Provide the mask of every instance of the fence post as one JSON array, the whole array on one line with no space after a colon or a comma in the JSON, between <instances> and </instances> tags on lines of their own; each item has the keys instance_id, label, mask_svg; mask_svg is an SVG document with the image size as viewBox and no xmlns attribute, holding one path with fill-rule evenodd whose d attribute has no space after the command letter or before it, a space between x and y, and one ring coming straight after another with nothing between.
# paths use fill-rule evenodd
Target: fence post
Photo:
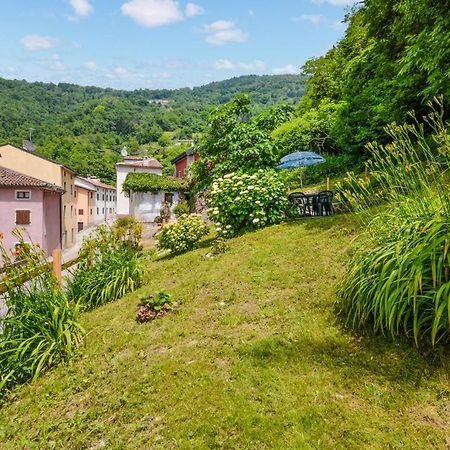
<instances>
[{"instance_id":1,"label":"fence post","mask_svg":"<svg viewBox=\"0 0 450 450\"><path fill-rule=\"evenodd\" d=\"M54 249L52 254L53 258L53 263L52 265L54 274L59 285L61 284L62 277L61 260L61 249Z\"/></svg>"},{"instance_id":2,"label":"fence post","mask_svg":"<svg viewBox=\"0 0 450 450\"><path fill-rule=\"evenodd\" d=\"M327 177L326 180L326 190L328 191L332 190L329 188L331 187L330 184L330 177Z\"/></svg>"}]
</instances>

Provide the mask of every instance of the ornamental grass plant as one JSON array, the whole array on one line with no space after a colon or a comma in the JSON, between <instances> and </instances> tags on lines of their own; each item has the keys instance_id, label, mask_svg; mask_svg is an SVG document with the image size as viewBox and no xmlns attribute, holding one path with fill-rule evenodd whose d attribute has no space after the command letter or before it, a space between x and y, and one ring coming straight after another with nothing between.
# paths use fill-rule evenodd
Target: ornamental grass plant
<instances>
[{"instance_id":1,"label":"ornamental grass plant","mask_svg":"<svg viewBox=\"0 0 450 450\"><path fill-rule=\"evenodd\" d=\"M143 270L140 260L141 249L140 242L143 228L134 219L128 218L117 222L110 228L106 226L98 227L92 235L84 241L80 254L82 259L68 284L69 297L79 302L84 310L91 310L102 305L120 298L126 294L133 291L142 284Z\"/></svg>"},{"instance_id":2,"label":"ornamental grass plant","mask_svg":"<svg viewBox=\"0 0 450 450\"><path fill-rule=\"evenodd\" d=\"M359 214L366 226L366 232L339 289L339 309L348 324L354 328L370 327L376 332L397 336L405 336L414 340L417 346L423 343L434 345L448 341L450 336L450 190L448 186L450 161L450 126L444 119L442 100L436 98L430 106L432 111L420 121L412 115L412 124L391 125L385 129L392 141L386 145L369 144L368 148L371 154L369 179L359 179L350 173L339 192Z\"/></svg>"},{"instance_id":3,"label":"ornamental grass plant","mask_svg":"<svg viewBox=\"0 0 450 450\"><path fill-rule=\"evenodd\" d=\"M45 254L40 247L25 241L21 232L16 230L15 234L19 242L16 252L12 255L0 244L0 251L5 272L2 281L8 285L7 300L8 314L0 320L1 325L0 344L0 398L15 385L35 379L45 371L63 362L67 362L78 352L84 341L84 333L79 322L80 309L78 303L69 300L57 285L56 280L46 260ZM25 274L32 274L37 273L31 280L25 283L19 278Z\"/></svg>"}]
</instances>

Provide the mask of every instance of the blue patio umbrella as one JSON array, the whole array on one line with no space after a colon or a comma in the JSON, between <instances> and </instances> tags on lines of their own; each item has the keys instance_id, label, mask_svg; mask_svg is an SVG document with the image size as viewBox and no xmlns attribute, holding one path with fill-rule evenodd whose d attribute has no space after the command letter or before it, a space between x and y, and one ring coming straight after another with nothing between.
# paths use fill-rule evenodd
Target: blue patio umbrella
<instances>
[{"instance_id":1,"label":"blue patio umbrella","mask_svg":"<svg viewBox=\"0 0 450 450\"><path fill-rule=\"evenodd\" d=\"M314 165L323 163L326 161L324 157L314 152L310 151L298 151L287 155L281 158L280 162L277 166L278 169L285 169L302 168ZM301 188L302 186L302 180L303 170L301 173Z\"/></svg>"}]
</instances>

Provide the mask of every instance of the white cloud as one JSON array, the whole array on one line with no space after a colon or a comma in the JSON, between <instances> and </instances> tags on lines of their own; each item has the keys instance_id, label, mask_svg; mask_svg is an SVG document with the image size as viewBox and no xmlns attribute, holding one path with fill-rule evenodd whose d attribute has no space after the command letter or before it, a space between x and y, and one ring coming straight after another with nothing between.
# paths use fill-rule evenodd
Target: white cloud
<instances>
[{"instance_id":1,"label":"white cloud","mask_svg":"<svg viewBox=\"0 0 450 450\"><path fill-rule=\"evenodd\" d=\"M48 49L56 47L58 41L53 38L48 36L32 35L27 35L21 39L22 45L28 50L33 50L31 51L37 50Z\"/></svg>"},{"instance_id":2,"label":"white cloud","mask_svg":"<svg viewBox=\"0 0 450 450\"><path fill-rule=\"evenodd\" d=\"M361 1L362 0L310 0L313 2L311 3L320 4L328 3L334 6L350 6L355 4Z\"/></svg>"},{"instance_id":3,"label":"white cloud","mask_svg":"<svg viewBox=\"0 0 450 450\"><path fill-rule=\"evenodd\" d=\"M266 63L260 60L255 60L251 62L247 63L243 62L233 62L227 59L220 59L214 62L213 67L217 70L228 70L239 69L243 70L247 72L261 72L266 71L267 67Z\"/></svg>"},{"instance_id":4,"label":"white cloud","mask_svg":"<svg viewBox=\"0 0 450 450\"><path fill-rule=\"evenodd\" d=\"M297 67L292 64L288 64L288 65L281 67L275 68L271 71L274 75L291 74L297 74L299 73L299 69Z\"/></svg>"},{"instance_id":5,"label":"white cloud","mask_svg":"<svg viewBox=\"0 0 450 450\"><path fill-rule=\"evenodd\" d=\"M125 68L121 66L114 68L114 74L118 76L119 77L126 77L130 75L131 75L129 71Z\"/></svg>"},{"instance_id":6,"label":"white cloud","mask_svg":"<svg viewBox=\"0 0 450 450\"><path fill-rule=\"evenodd\" d=\"M84 64L84 66L85 68L91 71L96 71L98 67L96 62L94 61L89 61Z\"/></svg>"},{"instance_id":7,"label":"white cloud","mask_svg":"<svg viewBox=\"0 0 450 450\"><path fill-rule=\"evenodd\" d=\"M78 16L86 16L90 15L93 11L94 9L92 5L90 4L89 0L69 0L69 2L73 9L75 14Z\"/></svg>"},{"instance_id":8,"label":"white cloud","mask_svg":"<svg viewBox=\"0 0 450 450\"><path fill-rule=\"evenodd\" d=\"M182 13L180 10L177 2L173 0L130 0L122 5L121 8L122 14L129 17L140 25L147 27L156 27L183 20L184 18Z\"/></svg>"},{"instance_id":9,"label":"white cloud","mask_svg":"<svg viewBox=\"0 0 450 450\"><path fill-rule=\"evenodd\" d=\"M52 57L51 61L49 65L49 68L54 71L60 71L64 69L65 69L65 65L62 62L59 55L57 54L53 54Z\"/></svg>"},{"instance_id":10,"label":"white cloud","mask_svg":"<svg viewBox=\"0 0 450 450\"><path fill-rule=\"evenodd\" d=\"M204 26L204 31L209 34L206 38L207 42L213 45L222 45L228 42L245 43L248 39L248 34L244 32L236 26L234 22L224 20L220 20Z\"/></svg>"},{"instance_id":11,"label":"white cloud","mask_svg":"<svg viewBox=\"0 0 450 450\"><path fill-rule=\"evenodd\" d=\"M185 10L185 13L187 17L191 17L203 14L204 13L204 9L200 6L194 3L187 3Z\"/></svg>"},{"instance_id":12,"label":"white cloud","mask_svg":"<svg viewBox=\"0 0 450 450\"><path fill-rule=\"evenodd\" d=\"M319 25L324 19L324 16L320 14L315 14L307 15L309 14L304 14L300 16L300 20L307 21L315 25Z\"/></svg>"}]
</instances>

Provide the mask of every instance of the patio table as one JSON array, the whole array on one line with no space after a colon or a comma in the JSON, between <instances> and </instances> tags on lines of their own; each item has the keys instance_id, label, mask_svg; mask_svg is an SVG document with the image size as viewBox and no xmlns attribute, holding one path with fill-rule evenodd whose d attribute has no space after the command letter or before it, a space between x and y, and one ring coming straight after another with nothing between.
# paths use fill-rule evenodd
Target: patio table
<instances>
[{"instance_id":1,"label":"patio table","mask_svg":"<svg viewBox=\"0 0 450 450\"><path fill-rule=\"evenodd\" d=\"M329 191L308 191L304 192L298 192L289 195L289 199L292 204L296 206L300 206L302 209L302 215L305 217L316 217L330 215L334 213L332 204L333 192Z\"/></svg>"}]
</instances>

